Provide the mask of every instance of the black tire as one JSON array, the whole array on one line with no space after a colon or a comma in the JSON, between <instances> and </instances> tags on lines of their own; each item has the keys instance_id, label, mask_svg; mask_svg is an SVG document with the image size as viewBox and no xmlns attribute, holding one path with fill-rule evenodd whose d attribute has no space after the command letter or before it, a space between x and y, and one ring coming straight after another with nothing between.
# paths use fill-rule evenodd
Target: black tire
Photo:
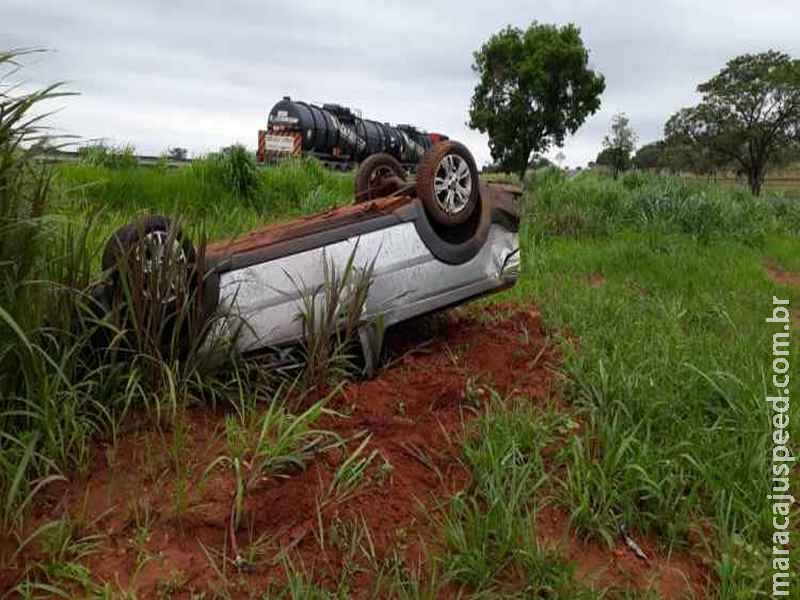
<instances>
[{"instance_id":1,"label":"black tire","mask_svg":"<svg viewBox=\"0 0 800 600\"><path fill-rule=\"evenodd\" d=\"M161 324L155 323L152 328L160 332L159 340L162 346L162 353L185 355L202 326L215 307L206 306L211 301L216 302L216 297L207 293L204 274L198 272L197 258L194 246L178 226L161 216L147 216L121 227L111 236L104 249L101 265L109 275L107 297L110 308L121 320L120 325L129 328L134 326L130 304L132 300L139 309L139 323L143 320L142 314L153 315ZM147 268L159 269L168 264L167 282L160 280L159 274L148 274ZM129 346L136 347L135 336L131 336ZM186 307L191 310L192 318L187 318ZM171 275L181 278L172 282ZM164 258L167 251L172 253L168 258ZM152 289L147 287L156 282Z\"/></svg>"},{"instance_id":2,"label":"black tire","mask_svg":"<svg viewBox=\"0 0 800 600\"><path fill-rule=\"evenodd\" d=\"M361 163L357 172L355 188L355 203L368 201L388 195L395 191L397 179L406 181L406 173L400 162L392 156L386 153L378 153L370 156Z\"/></svg>"},{"instance_id":3,"label":"black tire","mask_svg":"<svg viewBox=\"0 0 800 600\"><path fill-rule=\"evenodd\" d=\"M468 149L461 143L447 140L434 144L424 155L417 170L417 195L422 202L428 215L435 223L447 227L462 225L470 219L480 201L478 172L474 159Z\"/></svg>"},{"instance_id":4,"label":"black tire","mask_svg":"<svg viewBox=\"0 0 800 600\"><path fill-rule=\"evenodd\" d=\"M88 294L83 298L82 305L77 308L77 313L73 321L73 330L78 337L90 331L90 347L97 350L105 350L111 345L113 338L111 329L98 324L112 311L110 287L107 283L99 283L91 288Z\"/></svg>"}]
</instances>

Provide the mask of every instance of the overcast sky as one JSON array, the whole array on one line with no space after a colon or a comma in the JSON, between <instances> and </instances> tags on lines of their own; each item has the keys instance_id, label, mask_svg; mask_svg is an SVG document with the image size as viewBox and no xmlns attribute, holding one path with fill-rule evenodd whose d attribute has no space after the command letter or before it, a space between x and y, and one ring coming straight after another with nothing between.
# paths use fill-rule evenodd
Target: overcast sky
<instances>
[{"instance_id":1,"label":"overcast sky","mask_svg":"<svg viewBox=\"0 0 800 600\"><path fill-rule=\"evenodd\" d=\"M466 126L469 102L476 79L471 70L472 54L490 35L507 24L524 27L532 21L578 25L590 54L590 64L607 78L601 109L565 144L566 165L577 166L595 158L614 112L627 112L642 144L660 137L665 120L672 112L695 101L695 85L715 74L733 55L775 48L800 57L800 0L599 1L595 0L482 1L302 1L118 0L110 1L0 0L0 48L45 47L54 52L30 58L23 74L29 87L63 79L80 96L59 100L62 109L51 121L60 131L88 138L104 138L113 143L132 143L140 154L156 154L171 146L184 146L197 155L238 141L255 148L258 128L264 128L268 111L283 95L312 102L335 102L361 109L365 117L396 123L410 123L466 142L481 164L490 159L486 138Z\"/></svg>"}]
</instances>

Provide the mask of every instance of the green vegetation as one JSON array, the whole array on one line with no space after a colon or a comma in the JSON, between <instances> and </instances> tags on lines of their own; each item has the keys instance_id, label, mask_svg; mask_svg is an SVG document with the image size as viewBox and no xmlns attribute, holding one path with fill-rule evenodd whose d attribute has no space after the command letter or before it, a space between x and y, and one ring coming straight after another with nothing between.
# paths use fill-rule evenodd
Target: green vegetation
<instances>
[{"instance_id":1,"label":"green vegetation","mask_svg":"<svg viewBox=\"0 0 800 600\"><path fill-rule=\"evenodd\" d=\"M254 512L247 502L264 477L294 477L330 451L345 455L335 466L326 455L317 499L319 548L334 548L345 557L342 573L317 575L291 563L291 546L280 551L288 597L343 597L352 592L354 576L369 573L375 592L410 598L433 597L451 589L479 597L631 597L635 592L590 589L578 584L562 548L546 546L537 534L537 516L546 505L567 511L573 532L611 546L619 543L622 530L654 541L662 551L688 551L702 558L712 574L708 596L748 599L768 588L772 522L769 501L770 410L764 398L770 390L771 333L765 325L773 295L800 302L800 289L771 281L764 261L800 272L800 207L792 201L633 171L616 180L589 172L568 180L555 168L539 175L524 198L525 217L520 235L524 265L521 281L500 299L535 305L561 349L563 382L552 405L534 406L528 399L464 390L477 417L466 422L459 450L471 485L434 507L427 565L408 566L399 555L378 557L366 523L336 519L323 528L321 512L327 505L357 497L359 489L392 474L362 431L347 439L324 429L330 419L348 419L325 408L327 400L354 371L344 359L370 274L330 270L327 289L311 291L305 309L307 371L292 381L232 352L228 339L206 348L197 334L191 353L163 352L131 316L99 314L90 292L100 276L96 258L109 233L134 216L150 211L179 217L198 238L236 235L261 224L331 207L352 198L352 176L331 173L309 159L258 170L235 148L178 170L148 169L98 162L47 169L35 160L46 141L24 113L58 91L52 88L26 96L0 96L0 489L0 567L21 570L16 590L21 596L135 597L135 585L96 581L86 562L104 543L90 519L64 513L31 526L32 507L58 482L87 474L98 439L104 442L104 460L114 466L122 437L153 430L162 444L140 443L154 482L170 496L169 520L180 532L195 495L214 477L232 473L228 534L221 552L201 546L220 581L220 597L235 595L238 575L262 565L266 547L276 542L242 534ZM157 516L136 498L123 530L136 554L137 573L153 560L147 542ZM225 408L217 438L209 441L213 456L192 455L192 409L198 405ZM351 291L350 330L332 337L335 305L320 306L316 296L342 295L345 286ZM798 403L791 404L790 435L795 449L800 435ZM184 587L178 571L158 585L166 596ZM98 335L110 336L119 343L106 354L94 342ZM303 406L313 389L334 391ZM413 456L436 471L434 462L420 451ZM128 289L126 307L131 308L136 289Z\"/></svg>"},{"instance_id":2,"label":"green vegetation","mask_svg":"<svg viewBox=\"0 0 800 600\"><path fill-rule=\"evenodd\" d=\"M101 142L99 143L86 145L79 148L78 153L80 159L80 163L91 166L102 167L109 169L129 169L137 167L137 161L133 146L127 145L120 147L110 146Z\"/></svg>"},{"instance_id":3,"label":"green vegetation","mask_svg":"<svg viewBox=\"0 0 800 600\"><path fill-rule=\"evenodd\" d=\"M492 157L501 167L523 179L532 154L544 154L552 146L561 147L567 134L574 133L600 106L600 97L605 88L605 79L589 67L589 53L585 47L578 28L573 23L562 27L534 22L524 30L510 26L493 35L474 55L473 69L479 79L474 91L470 108L470 127L488 134Z\"/></svg>"},{"instance_id":4,"label":"green vegetation","mask_svg":"<svg viewBox=\"0 0 800 600\"><path fill-rule=\"evenodd\" d=\"M53 182L55 199L51 203L53 212L73 222L82 222L88 214L96 214L96 225L89 234L97 247L117 228L144 213L179 215L190 233L196 240L202 231L212 240L235 236L272 222L326 209L345 202L352 196L353 177L329 171L313 159L288 160L278 168L250 170L248 158L230 153L194 160L191 165L180 169L114 168L65 163L55 168Z\"/></svg>"},{"instance_id":5,"label":"green vegetation","mask_svg":"<svg viewBox=\"0 0 800 600\"><path fill-rule=\"evenodd\" d=\"M717 75L697 86L697 92L703 96L701 102L695 106L679 110L667 120L664 129L664 139L647 145L640 150L634 161L639 168L666 169L673 173L684 172L707 176L730 172L745 180L754 196L760 195L768 173L797 161L800 154L800 61L782 52L772 50L757 54L745 54L731 59ZM766 189L776 189L774 184Z\"/></svg>"},{"instance_id":6,"label":"green vegetation","mask_svg":"<svg viewBox=\"0 0 800 600\"><path fill-rule=\"evenodd\" d=\"M76 365L69 353L61 354L65 344L80 344L83 340L69 342L65 327L79 300L68 291L86 283L85 250L80 236L72 229L59 239L51 240L47 219L47 199L52 180L49 172L36 168L35 159L44 149L47 142L39 122L26 115L37 103L59 96L57 85L34 93L10 96L0 87L0 488L2 502L0 522L3 532L18 529L35 493L43 486L61 477L60 469L84 463L86 455L86 441L92 426L78 415L64 418L74 411L83 385L68 380ZM0 53L0 69L9 68L17 57L12 53Z\"/></svg>"},{"instance_id":7,"label":"green vegetation","mask_svg":"<svg viewBox=\"0 0 800 600\"><path fill-rule=\"evenodd\" d=\"M558 548L545 546L537 536L536 513L538 509L537 493L549 479L541 453L553 440L563 421L562 417L553 412L543 413L526 399L505 402L493 394L483 414L467 428L463 447L464 459L473 477L474 491L455 495L440 524L446 550L442 558L445 573L455 582L467 585L470 589L494 595L511 594L520 588L534 597L548 596L576 598L593 597L574 583L569 563Z\"/></svg>"},{"instance_id":8,"label":"green vegetation","mask_svg":"<svg viewBox=\"0 0 800 600\"><path fill-rule=\"evenodd\" d=\"M638 149L633 157L632 162L637 169L646 170L650 169L655 170L662 166L662 159L665 145L663 141L657 141L642 146Z\"/></svg>"},{"instance_id":9,"label":"green vegetation","mask_svg":"<svg viewBox=\"0 0 800 600\"><path fill-rule=\"evenodd\" d=\"M615 177L631 168L632 164L631 156L636 144L637 136L630 124L628 116L623 113L619 113L612 118L611 129L603 141L603 150L596 159L596 164L610 167Z\"/></svg>"},{"instance_id":10,"label":"green vegetation","mask_svg":"<svg viewBox=\"0 0 800 600\"><path fill-rule=\"evenodd\" d=\"M746 193L725 192L713 187L634 173L616 181L586 174L568 182L555 175L542 183L530 200L524 235L524 278L510 294L520 302L536 301L550 327L560 334L569 384L563 390L588 427L572 439L561 459L568 473L556 498L570 513L573 526L585 536L614 540L620 526L654 534L671 547L687 546L692 536L701 535L711 556L721 598L750 598L756 589L766 590L771 548L770 472L771 411L764 399L773 386L767 378L771 368L772 337L764 318L770 315L773 295L800 302L800 290L771 282L763 267L768 257L790 269L798 268L797 203L758 200ZM800 411L795 403L791 417L791 440L800 439ZM590 275L602 276L601 286L588 285ZM791 380L800 375L796 364L792 366ZM702 524L714 524L707 536Z\"/></svg>"},{"instance_id":11,"label":"green vegetation","mask_svg":"<svg viewBox=\"0 0 800 600\"><path fill-rule=\"evenodd\" d=\"M352 194L352 180L332 175L313 162L301 161L255 174L264 185L241 197L252 181L234 151L178 171L132 167L108 157L52 170L37 159L51 143L30 111L59 94L56 86L25 95L0 87L0 290L0 536L0 567L12 566L25 549L37 548L37 560L25 566L17 591L24 595L58 594L68 598L75 590L95 591L88 569L76 562L92 553L97 537L77 535L90 525L74 526L60 517L31 530L26 523L36 499L56 482L86 475L90 467L92 442L102 439L108 444L106 458L113 466L121 434L134 421L145 422L161 434L176 519L186 512L196 479L187 448L191 434L187 413L191 404L226 404L245 414L245 407L261 403L270 407L254 442L246 448L249 475L303 460L297 446L310 435L307 425L319 415L321 405L295 419L273 399L281 388L275 377L233 352L230 338L204 345L205 332L226 318L224 314L205 324L203 332L189 328L189 347L179 352L161 345L164 323L176 322L170 344L175 344L198 303L179 292L175 303L161 303L157 292L145 303L141 289L159 290L141 279L144 272L126 257L117 263L121 285L119 304L110 312L101 307L91 291L104 279L96 259L111 231L137 214L156 210L178 217L194 215L201 230L204 220L226 209L235 214L214 229L228 236L262 223L330 205ZM19 55L0 53L0 69L14 64ZM197 255L203 257L205 247L201 240Z\"/></svg>"},{"instance_id":12,"label":"green vegetation","mask_svg":"<svg viewBox=\"0 0 800 600\"><path fill-rule=\"evenodd\" d=\"M673 177L651 175L640 172L628 173L618 181L587 173L568 181L556 170L537 178L535 225L537 239L559 237L586 238L606 237L634 231L646 234L653 245L663 244L670 234L683 234L704 242L715 240L736 240L749 245L761 244L769 233L776 231L798 231L800 208L796 203L778 198L759 200L748 193L726 191L708 184L684 181Z\"/></svg>"}]
</instances>

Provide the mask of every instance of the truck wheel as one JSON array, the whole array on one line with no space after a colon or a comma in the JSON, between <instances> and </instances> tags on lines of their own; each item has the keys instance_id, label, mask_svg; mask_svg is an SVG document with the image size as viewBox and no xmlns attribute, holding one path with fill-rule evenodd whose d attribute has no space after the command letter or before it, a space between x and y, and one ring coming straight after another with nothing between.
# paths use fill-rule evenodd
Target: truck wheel
<instances>
[{"instance_id":1,"label":"truck wheel","mask_svg":"<svg viewBox=\"0 0 800 600\"><path fill-rule=\"evenodd\" d=\"M406 181L406 174L400 162L391 155L384 153L377 153L368 157L360 164L356 178L355 195L355 203L364 202L389 195L397 189L398 180Z\"/></svg>"},{"instance_id":2,"label":"truck wheel","mask_svg":"<svg viewBox=\"0 0 800 600\"><path fill-rule=\"evenodd\" d=\"M143 326L148 332L136 331L130 335L129 345L133 347L140 345L143 333L156 335L162 354L183 355L189 350L210 312L205 305L203 275L197 272L197 259L194 247L178 226L161 216L147 216L118 229L106 243L101 262L102 268L109 273L109 293L112 312L116 313L125 329L139 329Z\"/></svg>"},{"instance_id":3,"label":"truck wheel","mask_svg":"<svg viewBox=\"0 0 800 600\"><path fill-rule=\"evenodd\" d=\"M449 227L464 224L475 211L479 201L479 184L477 168L470 152L463 144L453 141L444 141L435 144L425 153L417 170L417 195L421 200L430 218L440 225Z\"/></svg>"}]
</instances>

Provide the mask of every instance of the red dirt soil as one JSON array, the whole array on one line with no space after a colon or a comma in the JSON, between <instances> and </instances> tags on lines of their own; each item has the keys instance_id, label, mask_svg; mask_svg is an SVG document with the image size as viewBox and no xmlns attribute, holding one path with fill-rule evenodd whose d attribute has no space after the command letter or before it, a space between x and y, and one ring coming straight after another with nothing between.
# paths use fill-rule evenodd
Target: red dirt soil
<instances>
[{"instance_id":1,"label":"red dirt soil","mask_svg":"<svg viewBox=\"0 0 800 600\"><path fill-rule=\"evenodd\" d=\"M769 278L775 283L800 289L800 274L784 270L782 267L772 260L768 260L764 262L764 267ZM790 310L790 317L793 328L796 329L800 324L800 310L793 306Z\"/></svg>"},{"instance_id":2,"label":"red dirt soil","mask_svg":"<svg viewBox=\"0 0 800 600\"><path fill-rule=\"evenodd\" d=\"M764 266L770 279L778 284L791 286L800 287L800 274L795 273L784 270L781 266L771 261L767 261Z\"/></svg>"},{"instance_id":3,"label":"red dirt soil","mask_svg":"<svg viewBox=\"0 0 800 600\"><path fill-rule=\"evenodd\" d=\"M605 283L605 279L603 275L598 272L594 272L586 276L586 282L590 287L597 288L602 287Z\"/></svg>"},{"instance_id":4,"label":"red dirt soil","mask_svg":"<svg viewBox=\"0 0 800 600\"><path fill-rule=\"evenodd\" d=\"M446 315L406 326L386 339L395 359L373 380L350 384L328 406L345 416L325 416L318 426L346 437L365 432L372 436L365 452L380 452L367 474L367 483L346 501L317 506L344 456L338 449L317 455L309 467L286 478L266 478L248 492L242 524L236 535L241 550L261 535L269 539L261 563L239 572L228 564L226 589L235 597L247 597L251 591L264 589L270 580L280 585L284 568L275 560L279 546L291 548L291 564L300 567L320 585L335 586L344 571L364 557L349 553L345 537L364 525L379 558L396 553L413 563L436 543L436 527L429 518L453 493L469 485L469 473L460 463L459 439L465 422L474 415L475 398L465 398L465 390L489 385L503 395L517 395L539 404L553 401L554 365L558 358L535 310L504 306L452 310ZM169 454L174 432L159 435L150 428L124 435L113 458L101 444L94 450L88 476L49 493L50 502L39 503L31 527L68 512L82 525L83 533L104 533L100 548L86 560L95 581L106 581L123 590L135 589L138 597L189 597L189 592L222 588L222 581L206 556L230 547L227 531L235 483L229 469L218 469L200 486L202 472L224 448L221 413L198 408L187 413L189 427L185 452L189 467L185 509L176 514L176 482ZM701 597L708 573L700 563L685 556L664 558L654 544L636 539L651 559L645 564L620 542L615 549L579 541L568 531L568 514L560 509L546 508L539 513L539 533L547 542L562 545L568 557L577 563L576 578L600 586L656 587L665 598L678 598L691 589ZM371 583L372 573L355 569L348 588L355 597ZM143 522L149 510L150 535L136 541L136 521ZM19 573L6 572L0 587L12 585ZM137 558L150 557L137 571ZM361 439L349 443L351 452Z\"/></svg>"}]
</instances>

